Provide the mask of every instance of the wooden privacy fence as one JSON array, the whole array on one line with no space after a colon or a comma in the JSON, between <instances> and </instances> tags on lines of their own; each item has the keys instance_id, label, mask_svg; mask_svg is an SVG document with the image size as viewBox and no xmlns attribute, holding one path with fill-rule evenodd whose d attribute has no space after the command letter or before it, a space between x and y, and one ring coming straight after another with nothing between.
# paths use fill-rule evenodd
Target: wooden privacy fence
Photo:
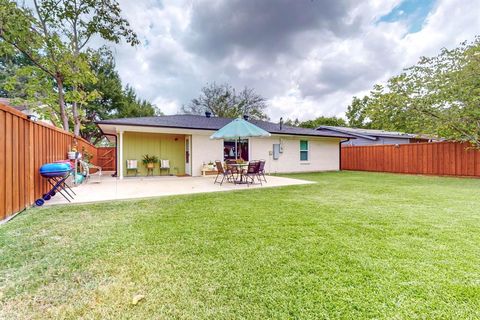
<instances>
[{"instance_id":1,"label":"wooden privacy fence","mask_svg":"<svg viewBox=\"0 0 480 320\"><path fill-rule=\"evenodd\" d=\"M78 151L86 151L93 156L92 161L95 165L98 157L97 148L85 140L65 131L42 123L31 121L22 113L10 107L0 104L0 221L5 219L33 204L34 200L42 196L49 188L45 179L40 176L39 169L42 164L59 160L66 159L68 151L76 144Z\"/></svg>"},{"instance_id":2,"label":"wooden privacy fence","mask_svg":"<svg viewBox=\"0 0 480 320\"><path fill-rule=\"evenodd\" d=\"M103 169L101 170L110 171L115 171L116 169L115 165L116 161L116 148L114 147L99 147L101 148L97 148L97 165L101 167Z\"/></svg>"},{"instance_id":3,"label":"wooden privacy fence","mask_svg":"<svg viewBox=\"0 0 480 320\"><path fill-rule=\"evenodd\" d=\"M447 142L439 142L435 143L422 143L394 145L357 146L343 147L341 151L341 170L353 170L386 172L416 174L437 175L467 176L480 177L480 151L472 149L470 145L465 143Z\"/></svg>"}]
</instances>

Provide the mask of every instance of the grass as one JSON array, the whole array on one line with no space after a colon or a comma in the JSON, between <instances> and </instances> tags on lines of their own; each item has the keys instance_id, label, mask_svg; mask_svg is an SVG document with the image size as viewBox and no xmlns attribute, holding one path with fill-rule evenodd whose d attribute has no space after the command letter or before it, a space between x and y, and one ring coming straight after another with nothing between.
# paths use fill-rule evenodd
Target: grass
<instances>
[{"instance_id":1,"label":"grass","mask_svg":"<svg viewBox=\"0 0 480 320\"><path fill-rule=\"evenodd\" d=\"M56 207L30 210L0 228L0 319L38 318L159 319L171 318L192 319L273 318L324 319L469 319L480 318L480 180L351 172L300 174L291 176L317 181L310 185L169 197L154 199ZM135 295L145 296L137 305L131 301Z\"/></svg>"}]
</instances>

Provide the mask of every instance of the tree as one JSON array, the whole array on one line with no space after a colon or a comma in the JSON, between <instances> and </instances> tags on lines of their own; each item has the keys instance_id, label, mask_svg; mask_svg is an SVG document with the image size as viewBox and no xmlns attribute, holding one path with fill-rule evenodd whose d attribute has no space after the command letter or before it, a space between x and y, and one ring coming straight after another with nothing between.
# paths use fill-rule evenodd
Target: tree
<instances>
[{"instance_id":1,"label":"tree","mask_svg":"<svg viewBox=\"0 0 480 320\"><path fill-rule=\"evenodd\" d=\"M366 114L366 107L369 100L369 96L365 96L361 99L354 96L351 104L347 108L346 116L348 121L348 126L355 128L369 128L370 124L368 121Z\"/></svg>"},{"instance_id":2,"label":"tree","mask_svg":"<svg viewBox=\"0 0 480 320\"><path fill-rule=\"evenodd\" d=\"M113 0L42 0L42 5L37 11L48 17L52 20L52 28L68 40L68 44L72 51L72 55L78 59L81 55L81 51L85 48L92 36L97 35L110 42L119 43L122 38L132 45L138 44L139 42L135 33L130 29L128 21L120 16L121 12L118 2ZM77 99L73 99L72 104L72 110L74 122L74 133L79 136L81 121L79 113L78 103L86 103L85 99L81 99L78 95L82 90L83 82L73 82L72 91L77 95ZM72 65L72 69L77 72L81 70L76 65Z\"/></svg>"},{"instance_id":3,"label":"tree","mask_svg":"<svg viewBox=\"0 0 480 320\"><path fill-rule=\"evenodd\" d=\"M358 101L354 99L347 115L349 119L357 120L363 123L367 118L370 127L414 132L435 135L457 141L470 142L480 149L480 83L479 79L480 69L480 37L469 43L465 42L453 50L442 49L439 55L432 57L422 57L416 65L409 68L399 75L391 78L385 86L376 85L366 100Z\"/></svg>"},{"instance_id":4,"label":"tree","mask_svg":"<svg viewBox=\"0 0 480 320\"><path fill-rule=\"evenodd\" d=\"M284 122L285 125L289 126L298 127L300 123L299 119L297 118L294 120L290 119L286 119Z\"/></svg>"},{"instance_id":5,"label":"tree","mask_svg":"<svg viewBox=\"0 0 480 320\"><path fill-rule=\"evenodd\" d=\"M227 84L218 85L215 83L202 87L200 97L192 99L188 105L182 107L183 112L191 114L202 114L206 112L211 112L214 116L223 117L234 118L245 115L249 115L251 119L264 120L269 119L265 112L266 107L266 99L256 93L253 89L246 87L238 93L233 87Z\"/></svg>"},{"instance_id":6,"label":"tree","mask_svg":"<svg viewBox=\"0 0 480 320\"><path fill-rule=\"evenodd\" d=\"M121 106L117 109L114 115L117 118L144 117L149 116L162 115L161 111L157 109L154 105L147 101L138 98L134 90L131 86L127 85L123 93L123 97Z\"/></svg>"},{"instance_id":7,"label":"tree","mask_svg":"<svg viewBox=\"0 0 480 320\"><path fill-rule=\"evenodd\" d=\"M127 85L124 89L119 75L115 68L115 62L111 51L104 47L94 53L91 53L90 67L98 80L96 83L87 84L86 91L92 91L96 90L102 94L93 100L88 102L83 108L85 113L82 123L81 136L87 140L95 144L99 142L103 136L96 125L95 121L114 118L134 117L158 115L162 113L154 105L144 100L140 100L137 96L133 88Z\"/></svg>"},{"instance_id":8,"label":"tree","mask_svg":"<svg viewBox=\"0 0 480 320\"><path fill-rule=\"evenodd\" d=\"M339 117L329 117L321 116L312 120L308 120L306 121L300 122L298 126L306 128L309 128L314 129L322 125L331 126L347 126L347 124L345 120Z\"/></svg>"},{"instance_id":9,"label":"tree","mask_svg":"<svg viewBox=\"0 0 480 320\"><path fill-rule=\"evenodd\" d=\"M4 53L13 54L19 51L34 64L26 70L19 68L18 72L22 74L31 73L29 80L43 72L42 78L49 77L56 83L56 94L58 98L58 107L63 128L69 130L69 124L67 110L67 103L71 104L74 127L74 133L79 135L81 116L79 107L95 97L97 92L86 92L84 88L86 83L95 82L95 77L90 71L88 63L88 55L83 51L93 36L98 36L108 41L118 42L122 39L133 45L138 43L136 35L131 30L127 21L120 16L120 8L116 0L33 0L33 8L23 7L18 6L16 2L11 0L0 0L0 48ZM31 101L38 100L36 96L27 96Z\"/></svg>"},{"instance_id":10,"label":"tree","mask_svg":"<svg viewBox=\"0 0 480 320\"><path fill-rule=\"evenodd\" d=\"M65 93L64 89L65 81L65 74L69 74L68 65L68 61L71 57L58 34L50 32L46 20L41 18L37 19L34 15L32 10L27 8L20 8L14 1L8 0L0 0L0 45L0 49L4 55L13 55L18 52L31 61L32 66L28 66L17 69L18 75L30 75L29 79L37 73L43 78L47 76L55 81L58 94L58 102L61 120L63 127L68 130L68 119L65 104ZM38 10L38 5L34 7ZM37 81L41 83L45 81Z\"/></svg>"}]
</instances>

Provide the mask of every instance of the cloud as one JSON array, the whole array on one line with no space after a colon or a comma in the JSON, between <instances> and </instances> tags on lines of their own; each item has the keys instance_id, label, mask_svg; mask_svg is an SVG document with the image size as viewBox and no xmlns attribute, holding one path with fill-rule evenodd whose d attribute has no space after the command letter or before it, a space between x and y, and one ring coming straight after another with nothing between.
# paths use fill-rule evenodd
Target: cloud
<instances>
[{"instance_id":1,"label":"cloud","mask_svg":"<svg viewBox=\"0 0 480 320\"><path fill-rule=\"evenodd\" d=\"M190 1L120 0L124 14L142 41L142 45L136 48L120 45L115 47L117 65L123 81L135 87L141 97L155 102L166 114L177 113L182 105L198 95L201 87L208 82L227 82L238 88L246 86L253 88L268 99L270 119L277 121L280 117L306 119L321 115L343 115L353 96L367 93L375 83L381 82L416 62L421 55L436 55L442 47L453 47L463 40L473 39L480 26L477 13L480 1L440 0L422 8L406 7L400 0L338 1L302 0L291 1L287 0L196 0ZM420 25L420 29L412 31L412 24ZM390 15L396 19L381 18ZM422 15L410 14L421 11Z\"/></svg>"}]
</instances>

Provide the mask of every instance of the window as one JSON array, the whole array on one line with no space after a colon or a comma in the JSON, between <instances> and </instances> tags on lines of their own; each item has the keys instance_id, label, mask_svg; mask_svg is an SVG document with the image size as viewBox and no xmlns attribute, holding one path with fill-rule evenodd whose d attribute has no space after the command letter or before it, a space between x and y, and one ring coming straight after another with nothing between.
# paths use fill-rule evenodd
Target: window
<instances>
[{"instance_id":1,"label":"window","mask_svg":"<svg viewBox=\"0 0 480 320\"><path fill-rule=\"evenodd\" d=\"M308 161L308 154L309 148L308 141L304 140L300 140L300 160L303 161Z\"/></svg>"},{"instance_id":2,"label":"window","mask_svg":"<svg viewBox=\"0 0 480 320\"><path fill-rule=\"evenodd\" d=\"M224 160L231 159L242 159L246 161L250 160L249 159L248 149L248 139L242 139L238 140L224 140Z\"/></svg>"}]
</instances>

